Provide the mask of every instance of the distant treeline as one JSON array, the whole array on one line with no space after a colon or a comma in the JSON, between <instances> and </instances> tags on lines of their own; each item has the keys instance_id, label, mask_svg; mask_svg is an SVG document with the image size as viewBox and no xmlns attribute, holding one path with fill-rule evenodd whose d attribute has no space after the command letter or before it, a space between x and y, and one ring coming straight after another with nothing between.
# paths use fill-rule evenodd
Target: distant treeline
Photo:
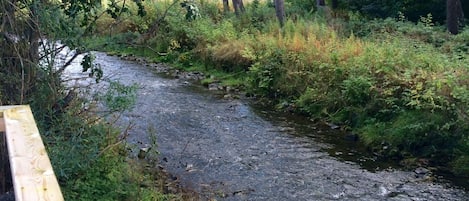
<instances>
[{"instance_id":1,"label":"distant treeline","mask_svg":"<svg viewBox=\"0 0 469 201\"><path fill-rule=\"evenodd\" d=\"M383 18L390 17L397 17L400 11L407 18L412 21L418 21L421 16L427 16L427 14L431 14L435 22L439 23L444 24L446 19L446 0L339 0L339 8L349 10L358 11L368 16L373 17ZM461 1L462 7L467 19L469 12L469 1Z\"/></svg>"}]
</instances>

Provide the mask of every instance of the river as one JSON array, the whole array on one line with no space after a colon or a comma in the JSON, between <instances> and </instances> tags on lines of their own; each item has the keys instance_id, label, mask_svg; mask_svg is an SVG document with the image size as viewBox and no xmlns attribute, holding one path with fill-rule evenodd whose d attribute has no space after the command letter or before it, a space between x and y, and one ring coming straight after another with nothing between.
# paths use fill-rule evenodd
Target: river
<instances>
[{"instance_id":1,"label":"river","mask_svg":"<svg viewBox=\"0 0 469 201\"><path fill-rule=\"evenodd\" d=\"M417 174L413 171L405 171L392 168L386 163L380 162L370 154L357 148L352 142L342 141L335 144L333 139L341 141L342 137L331 137L340 133L318 125L308 120L292 115L253 105L249 100L228 98L219 93L212 91L183 79L168 78L157 73L157 67L145 65L96 52L96 62L100 64L104 71L105 77L127 84L139 84L137 103L133 110L124 114L121 119L125 122L132 122L136 125L129 131L128 142L138 146L145 146L150 140L148 133L152 130L156 131L159 152L160 164L184 186L197 192L202 200L214 199L219 200L469 200L468 192L449 183L440 180L438 175L427 177ZM76 66L67 71L72 77L83 75Z\"/></svg>"}]
</instances>

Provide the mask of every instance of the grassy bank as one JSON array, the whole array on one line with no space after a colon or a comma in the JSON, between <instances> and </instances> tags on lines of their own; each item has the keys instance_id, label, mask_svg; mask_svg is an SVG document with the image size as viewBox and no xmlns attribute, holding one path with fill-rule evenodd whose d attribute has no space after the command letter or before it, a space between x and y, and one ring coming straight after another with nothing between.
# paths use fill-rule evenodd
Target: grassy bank
<instances>
[{"instance_id":1,"label":"grassy bank","mask_svg":"<svg viewBox=\"0 0 469 201\"><path fill-rule=\"evenodd\" d=\"M31 104L39 128L60 185L65 200L145 200L149 201L162 200L180 200L176 196L163 193L166 185L165 176L156 170L155 153L148 156L149 160L142 160L131 157L129 150L134 148L125 142L125 137L131 125L127 128L119 128L112 123L119 113L130 108L135 100L135 87L122 85L117 83L111 84L109 88L100 95L88 96L96 99L86 99L78 97L62 106L49 102L51 96L62 96L55 92L45 83L39 89L38 93L33 93ZM96 101L105 106L100 108L99 116L97 112ZM102 112L107 108L113 112ZM62 103L67 97L57 103ZM55 106L44 107L51 104Z\"/></svg>"},{"instance_id":2,"label":"grassy bank","mask_svg":"<svg viewBox=\"0 0 469 201\"><path fill-rule=\"evenodd\" d=\"M218 79L231 78L226 83L242 86L249 93L285 104L301 113L341 125L344 130L357 133L370 150L385 157L393 157L399 160L413 158L427 159L435 164L447 166L455 174L469 177L469 110L468 67L469 29L456 36L447 34L442 27L434 26L431 16L423 17L418 24L405 21L403 15L400 19L367 20L354 13L340 13L342 18L324 17L318 14L303 12L293 4L289 5L287 12L290 18L282 29L275 20L275 12L271 5L255 2L247 6L246 13L237 18L234 14L223 14L218 5L202 1L197 4L202 16L194 20L188 20L184 17L186 10L177 6L168 9L169 5L161 3L147 5L148 16L140 19L133 18L131 14L119 23L103 17L100 27L109 27L98 31L104 34L95 40L92 48L149 57L158 62L170 62L176 67L222 74Z\"/></svg>"}]
</instances>

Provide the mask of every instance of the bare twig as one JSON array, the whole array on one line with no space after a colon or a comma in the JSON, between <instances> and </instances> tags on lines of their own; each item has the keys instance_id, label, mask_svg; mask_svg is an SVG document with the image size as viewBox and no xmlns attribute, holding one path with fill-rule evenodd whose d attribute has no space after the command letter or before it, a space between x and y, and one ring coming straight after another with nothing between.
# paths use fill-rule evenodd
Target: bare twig
<instances>
[{"instance_id":1,"label":"bare twig","mask_svg":"<svg viewBox=\"0 0 469 201\"><path fill-rule=\"evenodd\" d=\"M57 75L62 73L73 61L75 59L83 52L76 50L74 54L62 67L55 72Z\"/></svg>"},{"instance_id":2,"label":"bare twig","mask_svg":"<svg viewBox=\"0 0 469 201\"><path fill-rule=\"evenodd\" d=\"M192 140L194 138L190 138L185 145L183 149L180 154L179 161L181 161L182 157L183 154L188 146Z\"/></svg>"},{"instance_id":3,"label":"bare twig","mask_svg":"<svg viewBox=\"0 0 469 201\"><path fill-rule=\"evenodd\" d=\"M157 29L160 23L165 20L165 19L168 14L170 9L178 3L179 3L179 0L174 0L172 4L168 6L162 16L156 19L155 21L149 29L148 33L156 32Z\"/></svg>"}]
</instances>

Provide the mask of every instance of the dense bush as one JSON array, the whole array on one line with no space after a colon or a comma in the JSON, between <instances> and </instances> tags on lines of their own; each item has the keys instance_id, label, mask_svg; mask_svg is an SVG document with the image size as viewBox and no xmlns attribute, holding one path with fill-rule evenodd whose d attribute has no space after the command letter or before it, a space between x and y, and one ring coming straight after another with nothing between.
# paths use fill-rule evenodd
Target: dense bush
<instances>
[{"instance_id":1,"label":"dense bush","mask_svg":"<svg viewBox=\"0 0 469 201\"><path fill-rule=\"evenodd\" d=\"M333 30L327 30L328 36L324 37L324 32L315 30L306 35L297 34L292 39L287 35L273 45L263 38L256 41L266 41L264 49L253 52L281 52L277 54L272 54L256 57L260 59L251 69L255 86L266 95L273 94L296 99L296 105L301 110L316 117L320 116L358 129L364 141L373 147L385 147L391 151L379 151L385 155L412 155L437 159L442 162L454 160L454 154L459 153L455 145L463 141L467 128L467 86L466 81L468 60L463 57L455 57L453 50L448 55L428 41L415 39L410 35L382 32L378 35L372 32L373 37L363 40L352 37L346 38L336 37ZM461 170L464 159L459 158L456 166ZM456 44L455 38L449 38L443 43ZM297 29L302 34L305 30ZM295 25L296 29L303 25ZM257 44L252 47L261 46Z\"/></svg>"}]
</instances>

